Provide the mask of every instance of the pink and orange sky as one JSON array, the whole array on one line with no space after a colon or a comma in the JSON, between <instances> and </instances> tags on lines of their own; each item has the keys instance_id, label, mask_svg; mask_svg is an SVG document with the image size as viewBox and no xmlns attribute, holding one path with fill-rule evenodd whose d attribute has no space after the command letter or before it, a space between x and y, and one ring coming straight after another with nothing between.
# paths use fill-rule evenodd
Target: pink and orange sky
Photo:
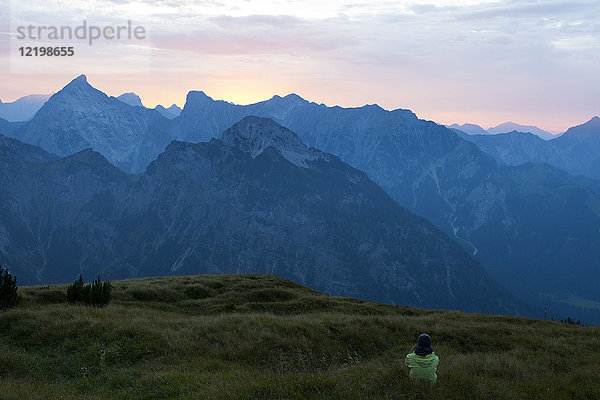
<instances>
[{"instance_id":1,"label":"pink and orange sky","mask_svg":"<svg viewBox=\"0 0 600 400\"><path fill-rule=\"evenodd\" d=\"M420 1L350 0L205 0L103 0L13 1L0 0L0 100L7 102L32 93L53 93L83 72L92 85L112 96L132 91L139 95L146 106L184 104L188 90L202 90L214 98L245 104L295 92L306 99L329 105L354 106L376 103L387 109L409 108L420 117L442 123L476 123L486 128L509 120L559 133L600 113L600 4L597 0L548 1L510 0L424 0ZM17 54L18 45L35 46L43 42L17 42L16 27L31 24L75 27L85 20L94 25L119 25L131 20L148 31L145 41L105 41L92 45L74 40L60 45L73 45L77 53L72 59L25 59Z\"/></svg>"}]
</instances>

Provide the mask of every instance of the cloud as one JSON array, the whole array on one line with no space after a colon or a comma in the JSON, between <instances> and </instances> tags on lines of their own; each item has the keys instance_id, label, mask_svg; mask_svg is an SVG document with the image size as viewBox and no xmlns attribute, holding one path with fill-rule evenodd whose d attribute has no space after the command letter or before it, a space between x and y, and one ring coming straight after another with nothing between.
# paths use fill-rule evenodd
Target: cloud
<instances>
[{"instance_id":1,"label":"cloud","mask_svg":"<svg viewBox=\"0 0 600 400\"><path fill-rule=\"evenodd\" d=\"M562 0L557 1L547 0L542 2L527 0L507 0L489 5L476 7L461 14L461 18L476 19L505 18L514 18L525 19L538 17L538 18L554 16L562 17L575 14L584 14L588 10L598 10L598 4L592 0L585 1L569 0L570 1Z\"/></svg>"},{"instance_id":2,"label":"cloud","mask_svg":"<svg viewBox=\"0 0 600 400\"><path fill-rule=\"evenodd\" d=\"M171 51L183 50L193 52L199 55L264 55L283 54L299 56L306 56L316 53L326 53L356 44L357 40L351 38L337 37L331 37L322 39L317 36L303 35L295 33L285 33L275 36L257 33L239 33L233 32L229 33L209 31L196 31L189 35L171 35L153 39L154 48Z\"/></svg>"},{"instance_id":3,"label":"cloud","mask_svg":"<svg viewBox=\"0 0 600 400\"><path fill-rule=\"evenodd\" d=\"M349 28L349 20L343 16L326 20L314 21L302 19L294 16L280 15L275 16L267 15L252 15L237 17L220 15L207 18L195 25L202 27L189 32L181 32L167 33L153 35L153 42L156 47L163 50L182 50L189 51L202 55L271 55L275 54L301 56L305 57L315 54L329 53L333 54L339 51L349 51L349 48L359 46L363 40L359 37L348 34Z\"/></svg>"},{"instance_id":4,"label":"cloud","mask_svg":"<svg viewBox=\"0 0 600 400\"><path fill-rule=\"evenodd\" d=\"M269 27L286 29L290 27L294 27L309 24L311 22L294 16L286 15L252 15L240 17L236 17L225 15L220 15L215 17L211 17L206 20L214 22L222 28L226 29L241 28L246 29L258 26L267 26Z\"/></svg>"},{"instance_id":5,"label":"cloud","mask_svg":"<svg viewBox=\"0 0 600 400\"><path fill-rule=\"evenodd\" d=\"M551 43L557 48L563 50L582 52L586 52L596 50L600 50L600 37L596 36L588 35L578 36L566 38L559 39Z\"/></svg>"}]
</instances>

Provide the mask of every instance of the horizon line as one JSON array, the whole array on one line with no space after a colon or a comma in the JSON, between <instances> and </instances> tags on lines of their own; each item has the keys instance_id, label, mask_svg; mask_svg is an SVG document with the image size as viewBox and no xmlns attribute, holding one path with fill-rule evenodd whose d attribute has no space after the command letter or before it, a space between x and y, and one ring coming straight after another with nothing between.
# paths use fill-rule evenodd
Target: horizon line
<instances>
[{"instance_id":1,"label":"horizon line","mask_svg":"<svg viewBox=\"0 0 600 400\"><path fill-rule=\"evenodd\" d=\"M443 126L448 127L454 124L460 125L467 124L471 124L476 125L487 131L506 123L513 123L524 126L531 126L545 131L555 136L565 133L570 128L586 123L596 116L600 116L600 113L593 115L583 122L578 122L560 130L554 129L546 129L534 123L527 123L515 122L508 120L498 123L483 123L473 122L473 120L456 122L456 120L442 122L438 119L433 119L423 116L413 110L414 109L401 107L393 108L387 108L376 103L364 103L361 105L352 105L352 106L336 104L331 105L324 102L318 102L309 100L301 95L296 91L292 91L284 95L276 93L270 96L263 96L263 98L246 102L240 102L211 96L201 89L194 89L188 90L185 96L186 99L181 106L178 102L169 103L171 102L148 103L155 105L151 106L144 103L142 96L138 94L135 90L126 90L121 93L116 95L110 94L106 91L99 89L88 82L86 74L80 74L58 90L51 93L31 93L6 101L0 95L0 104L10 104L29 96L47 96L51 97L57 93L80 76L85 76L88 84L108 96L116 98L124 94L134 94L139 97L144 107L148 109L154 109L159 105L169 109L173 104L183 110L187 101L187 96L192 92L200 92L204 94L213 101L223 101L233 105L243 106L247 106L267 101L277 97L283 98L294 95L312 104L323 105L330 108L338 107L347 109L358 108L362 108L368 106L377 106L388 112L399 110L409 111L416 115L419 119L433 122ZM484 126L490 126L485 129Z\"/></svg>"}]
</instances>

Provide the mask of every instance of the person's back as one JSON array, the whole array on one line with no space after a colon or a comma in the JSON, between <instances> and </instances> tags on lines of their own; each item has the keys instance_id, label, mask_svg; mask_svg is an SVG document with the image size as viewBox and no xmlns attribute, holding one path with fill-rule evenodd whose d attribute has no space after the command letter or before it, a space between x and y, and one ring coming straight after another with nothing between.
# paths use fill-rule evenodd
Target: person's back
<instances>
[{"instance_id":1,"label":"person's back","mask_svg":"<svg viewBox=\"0 0 600 400\"><path fill-rule=\"evenodd\" d=\"M433 383L437 382L437 370L439 359L431 347L431 338L426 334L421 334L418 339L418 343L411 353L407 354L405 360L405 364L409 369L409 374L411 378L427 380Z\"/></svg>"}]
</instances>

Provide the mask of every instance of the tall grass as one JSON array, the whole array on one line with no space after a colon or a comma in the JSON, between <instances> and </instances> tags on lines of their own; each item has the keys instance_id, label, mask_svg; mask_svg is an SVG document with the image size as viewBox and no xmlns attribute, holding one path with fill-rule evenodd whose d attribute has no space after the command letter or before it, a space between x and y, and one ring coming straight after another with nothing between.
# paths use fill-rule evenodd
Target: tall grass
<instances>
[{"instance_id":1,"label":"tall grass","mask_svg":"<svg viewBox=\"0 0 600 400\"><path fill-rule=\"evenodd\" d=\"M600 399L600 328L565 326L555 322L451 312L412 309L326 296L282 279L268 276L237 275L153 278L114 282L113 301L104 308L66 304L66 286L21 287L22 301L18 308L0 313L0 399L383 399ZM421 332L431 333L440 362L438 384L434 387L410 380L402 362Z\"/></svg>"}]
</instances>

